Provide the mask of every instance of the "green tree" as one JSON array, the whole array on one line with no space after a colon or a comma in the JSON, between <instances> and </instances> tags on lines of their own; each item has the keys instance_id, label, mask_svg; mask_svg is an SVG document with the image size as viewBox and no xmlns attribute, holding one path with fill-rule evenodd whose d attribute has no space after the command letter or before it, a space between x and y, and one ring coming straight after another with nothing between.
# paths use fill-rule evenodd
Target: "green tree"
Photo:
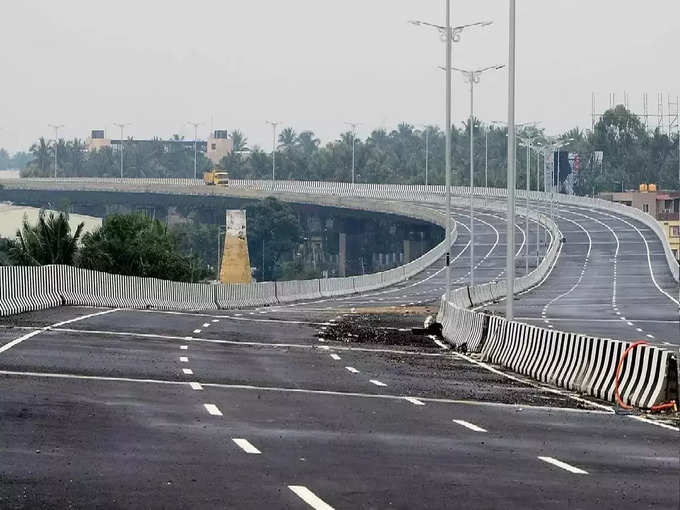
<instances>
[{"instance_id":1,"label":"green tree","mask_svg":"<svg viewBox=\"0 0 680 510\"><path fill-rule=\"evenodd\" d=\"M32 145L29 150L32 157L31 161L26 168L22 170L21 175L27 177L45 177L50 175L50 165L53 164L52 153L52 148L49 142L43 137L41 137L38 142Z\"/></svg>"},{"instance_id":2,"label":"green tree","mask_svg":"<svg viewBox=\"0 0 680 510\"><path fill-rule=\"evenodd\" d=\"M302 228L293 208L288 204L270 197L247 207L247 233L251 265L258 267L257 276L258 280L263 281L263 276L268 280L277 279L281 273L284 254L292 254L302 240ZM263 254L264 252L264 269L262 266Z\"/></svg>"},{"instance_id":3,"label":"green tree","mask_svg":"<svg viewBox=\"0 0 680 510\"><path fill-rule=\"evenodd\" d=\"M94 232L85 234L80 255L80 265L85 268L106 272L133 276L150 277L176 281L193 282L203 279L206 275L206 269L195 256L187 255L181 252L178 239L160 221L139 214L117 214L107 217L101 227Z\"/></svg>"},{"instance_id":4,"label":"green tree","mask_svg":"<svg viewBox=\"0 0 680 510\"><path fill-rule=\"evenodd\" d=\"M244 151L248 149L247 142L247 137L239 130L234 130L231 134L233 145L233 151L237 152Z\"/></svg>"},{"instance_id":5,"label":"green tree","mask_svg":"<svg viewBox=\"0 0 680 510\"><path fill-rule=\"evenodd\" d=\"M25 216L22 227L17 233L16 240L12 241L9 251L10 258L16 265L39 265L58 264L73 265L78 251L78 243L85 223L80 223L72 235L69 220L68 212L61 212L57 214L50 212L48 216L45 211L41 209L36 225L31 225Z\"/></svg>"}]
</instances>

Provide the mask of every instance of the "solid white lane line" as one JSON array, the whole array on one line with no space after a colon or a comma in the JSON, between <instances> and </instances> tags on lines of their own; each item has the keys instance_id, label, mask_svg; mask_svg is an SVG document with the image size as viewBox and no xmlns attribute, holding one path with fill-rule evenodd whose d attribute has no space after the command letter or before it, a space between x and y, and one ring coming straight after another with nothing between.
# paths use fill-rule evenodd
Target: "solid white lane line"
<instances>
[{"instance_id":1,"label":"solid white lane line","mask_svg":"<svg viewBox=\"0 0 680 510\"><path fill-rule=\"evenodd\" d=\"M185 357L183 356L179 358L180 360L180 362L189 362L188 357Z\"/></svg>"},{"instance_id":2,"label":"solid white lane line","mask_svg":"<svg viewBox=\"0 0 680 510\"><path fill-rule=\"evenodd\" d=\"M405 400L415 405L424 406L425 404L420 400L416 398L412 397L404 397Z\"/></svg>"},{"instance_id":3,"label":"solid white lane line","mask_svg":"<svg viewBox=\"0 0 680 510\"><path fill-rule=\"evenodd\" d=\"M201 333L201 330L200 329L196 329L192 332L195 334L197 334Z\"/></svg>"},{"instance_id":4,"label":"solid white lane line","mask_svg":"<svg viewBox=\"0 0 680 510\"><path fill-rule=\"evenodd\" d=\"M471 423L464 420L455 419L452 421L460 425L476 432L487 432L487 430L483 428Z\"/></svg>"},{"instance_id":5,"label":"solid white lane line","mask_svg":"<svg viewBox=\"0 0 680 510\"><path fill-rule=\"evenodd\" d=\"M345 367L349 372L354 373L360 373L358 372L360 371L355 368L350 366L346 366L348 367Z\"/></svg>"},{"instance_id":6,"label":"solid white lane line","mask_svg":"<svg viewBox=\"0 0 680 510\"><path fill-rule=\"evenodd\" d=\"M190 336L188 336L183 338L186 340L191 340L194 338Z\"/></svg>"},{"instance_id":7,"label":"solid white lane line","mask_svg":"<svg viewBox=\"0 0 680 510\"><path fill-rule=\"evenodd\" d=\"M289 485L288 488L307 504L316 510L334 510L334 508L326 503L317 496L305 486Z\"/></svg>"},{"instance_id":8,"label":"solid white lane line","mask_svg":"<svg viewBox=\"0 0 680 510\"><path fill-rule=\"evenodd\" d=\"M244 451L250 454L261 454L261 451L251 444L248 440L240 438L233 438L232 441Z\"/></svg>"},{"instance_id":9,"label":"solid white lane line","mask_svg":"<svg viewBox=\"0 0 680 510\"><path fill-rule=\"evenodd\" d=\"M186 345L181 345L180 348L182 350L187 350L188 348L188 346Z\"/></svg>"},{"instance_id":10,"label":"solid white lane line","mask_svg":"<svg viewBox=\"0 0 680 510\"><path fill-rule=\"evenodd\" d=\"M38 329L11 341L0 348L0 353L4 352L26 340L38 335L43 332L68 324L88 319L93 317L116 312L121 309L111 309L82 316Z\"/></svg>"},{"instance_id":11,"label":"solid white lane line","mask_svg":"<svg viewBox=\"0 0 680 510\"><path fill-rule=\"evenodd\" d=\"M212 404L204 404L204 406L207 411L210 415L217 416L223 416L222 412L219 409L216 405Z\"/></svg>"},{"instance_id":12,"label":"solid white lane line","mask_svg":"<svg viewBox=\"0 0 680 510\"><path fill-rule=\"evenodd\" d=\"M421 405L425 405L419 401L447 404L503 408L515 410L519 408L544 412L558 412L593 414L614 414L613 410L605 406L601 406L605 411L601 410L570 408L564 408L549 406L520 405L495 402L454 399L423 397L419 400L412 397L406 397L399 395L352 392L285 387L275 387L238 384L204 383L203 386L226 390L235 390L316 395L391 400L407 400L411 402L417 400ZM0 375L22 377L51 378L75 380L100 381L141 384L176 385L185 385L190 383L180 381L88 375L61 373L47 373L0 370ZM679 431L678 427L671 427L672 430Z\"/></svg>"},{"instance_id":13,"label":"solid white lane line","mask_svg":"<svg viewBox=\"0 0 680 510\"><path fill-rule=\"evenodd\" d=\"M193 375L193 371L190 369L185 369L187 368L183 369L182 370L185 375Z\"/></svg>"},{"instance_id":14,"label":"solid white lane line","mask_svg":"<svg viewBox=\"0 0 680 510\"><path fill-rule=\"evenodd\" d=\"M372 379L371 378L370 382L375 385L378 386L382 387L386 387L388 385L378 380Z\"/></svg>"},{"instance_id":15,"label":"solid white lane line","mask_svg":"<svg viewBox=\"0 0 680 510\"><path fill-rule=\"evenodd\" d=\"M203 388L201 384L197 382L191 382L190 385L193 390L203 390Z\"/></svg>"},{"instance_id":16,"label":"solid white lane line","mask_svg":"<svg viewBox=\"0 0 680 510\"><path fill-rule=\"evenodd\" d=\"M341 359L339 355L335 354L331 354L330 357L335 360L337 361Z\"/></svg>"},{"instance_id":17,"label":"solid white lane line","mask_svg":"<svg viewBox=\"0 0 680 510\"><path fill-rule=\"evenodd\" d=\"M588 472L576 467L551 457L539 456L538 459L561 468L572 473L577 474L588 474Z\"/></svg>"}]
</instances>

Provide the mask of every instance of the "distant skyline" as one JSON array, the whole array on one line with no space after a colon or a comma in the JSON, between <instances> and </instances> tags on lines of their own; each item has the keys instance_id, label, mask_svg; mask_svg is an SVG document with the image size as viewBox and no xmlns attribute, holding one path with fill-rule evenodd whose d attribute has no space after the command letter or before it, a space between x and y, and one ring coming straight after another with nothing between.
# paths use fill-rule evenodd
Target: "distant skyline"
<instances>
[{"instance_id":1,"label":"distant skyline","mask_svg":"<svg viewBox=\"0 0 680 510\"><path fill-rule=\"evenodd\" d=\"M400 122L443 126L443 44L434 30L407 24L410 18L443 24L444 0L346 0L342 2L303 0L250 2L199 0L191 2L122 0L103 9L83 0L65 1L34 0L30 2L5 2L0 42L3 48L0 112L0 146L12 151L26 150L39 136L54 137L48 124L64 124L60 136L86 138L92 129L104 129L108 137L118 138L115 122L131 123L124 133L135 138L182 136L193 139L192 120L205 122L198 136L205 139L212 123L215 129L242 130L251 145L271 150L271 129L264 120L275 119L299 131L312 129L324 144L349 129L346 122L359 122L358 135L365 138L376 127L393 128ZM677 52L680 35L680 3L655 0L644 2L605 0L521 0L517 2L517 122L539 121L549 134L590 126L591 92L597 92L599 111L609 106L609 92L615 92L619 104L627 91L633 111L642 111L642 92L649 92L649 111L656 114L658 92L680 95L680 69ZM507 62L507 0L452 0L454 25L493 19L491 27L468 29L454 48L454 66L475 68ZM506 119L507 74L505 70L485 74L476 89L475 115L486 122ZM469 116L468 86L458 73L454 77L454 122L458 125Z\"/></svg>"}]
</instances>

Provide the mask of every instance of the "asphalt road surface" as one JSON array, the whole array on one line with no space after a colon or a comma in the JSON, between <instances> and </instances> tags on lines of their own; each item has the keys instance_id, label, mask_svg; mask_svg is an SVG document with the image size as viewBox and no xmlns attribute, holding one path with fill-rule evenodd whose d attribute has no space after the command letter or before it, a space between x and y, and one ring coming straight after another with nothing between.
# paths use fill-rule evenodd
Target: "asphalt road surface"
<instances>
[{"instance_id":1,"label":"asphalt road surface","mask_svg":"<svg viewBox=\"0 0 680 510\"><path fill-rule=\"evenodd\" d=\"M79 308L63 308L2 319L0 342L0 508L404 508L679 508L678 429L665 423L613 412L608 405L545 387L432 344L390 345L336 339L329 333L337 324L363 314L388 310L403 312L397 331L417 323L443 292L444 272L440 262L406 283L362 295L266 308L201 314ZM661 290L672 290L657 243L641 226L592 211L562 210L558 223L567 237L559 262L544 286L519 298L517 313L547 326L602 330L610 336L639 327L647 334L673 340L672 310ZM505 243L504 220L497 212L480 215L476 224L475 281L489 281L503 276ZM468 230L462 225L453 254L456 286L469 279ZM601 277L616 258L616 295L612 278ZM465 224L465 211L456 210L457 218ZM594 321L609 316L616 322ZM578 299L586 300L578 313Z\"/></svg>"}]
</instances>

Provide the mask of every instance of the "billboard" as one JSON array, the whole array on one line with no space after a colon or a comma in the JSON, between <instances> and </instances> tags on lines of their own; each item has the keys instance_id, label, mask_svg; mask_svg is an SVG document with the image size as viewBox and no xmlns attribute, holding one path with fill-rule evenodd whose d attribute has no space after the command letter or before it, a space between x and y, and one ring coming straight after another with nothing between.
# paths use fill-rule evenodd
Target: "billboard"
<instances>
[{"instance_id":1,"label":"billboard","mask_svg":"<svg viewBox=\"0 0 680 510\"><path fill-rule=\"evenodd\" d=\"M559 193L574 194L574 187L583 177L584 172L593 171L601 172L603 167L603 151L596 151L589 153L581 153L562 151L555 151L551 162L553 167L548 170L552 177L556 188L555 191Z\"/></svg>"}]
</instances>

